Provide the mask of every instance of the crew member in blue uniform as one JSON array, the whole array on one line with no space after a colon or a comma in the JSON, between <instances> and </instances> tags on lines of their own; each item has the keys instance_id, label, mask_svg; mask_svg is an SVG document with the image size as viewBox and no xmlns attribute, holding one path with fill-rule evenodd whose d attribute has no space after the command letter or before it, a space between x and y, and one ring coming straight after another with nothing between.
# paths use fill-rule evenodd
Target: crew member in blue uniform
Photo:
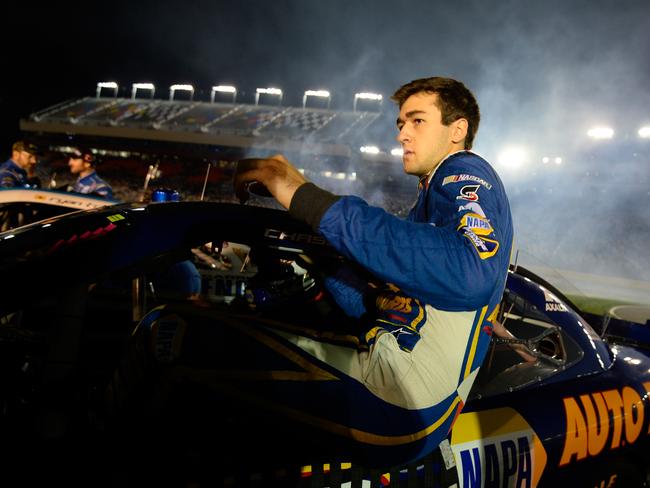
<instances>
[{"instance_id":1,"label":"crew member in blue uniform","mask_svg":"<svg viewBox=\"0 0 650 488\"><path fill-rule=\"evenodd\" d=\"M68 164L72 175L78 175L77 179L69 190L78 193L94 195L109 199L113 199L113 192L111 186L97 174L96 170L97 158L89 149L81 148L75 148L69 158Z\"/></svg>"},{"instance_id":2,"label":"crew member in blue uniform","mask_svg":"<svg viewBox=\"0 0 650 488\"><path fill-rule=\"evenodd\" d=\"M7 188L31 188L39 185L34 185L34 177L33 170L38 161L38 150L35 145L24 141L16 141L12 147L12 157L0 166L0 187Z\"/></svg>"},{"instance_id":3,"label":"crew member in blue uniform","mask_svg":"<svg viewBox=\"0 0 650 488\"><path fill-rule=\"evenodd\" d=\"M233 320L214 312L157 308L146 317L139 327L157 360L171 378L247 400L320 432L342 452L358 455L367 463L394 465L415 460L433 451L445 439L464 404L486 354L492 331L489 321L501 300L510 260L513 232L509 203L502 183L490 163L471 150L480 119L479 107L472 93L460 81L439 77L414 80L398 89L392 98L399 104L398 139L403 149L403 170L419 179L417 199L407 218L403 220L354 196L337 196L311 183L282 155L240 161L234 180L235 192L245 202L250 183L262 184L293 217L307 223L353 264L332 269L324 281L327 290L348 316L363 328L337 336L309 329L310 316L305 318L306 327L284 327L276 321L245 319ZM353 268L358 265L375 277L371 282Z\"/></svg>"}]
</instances>

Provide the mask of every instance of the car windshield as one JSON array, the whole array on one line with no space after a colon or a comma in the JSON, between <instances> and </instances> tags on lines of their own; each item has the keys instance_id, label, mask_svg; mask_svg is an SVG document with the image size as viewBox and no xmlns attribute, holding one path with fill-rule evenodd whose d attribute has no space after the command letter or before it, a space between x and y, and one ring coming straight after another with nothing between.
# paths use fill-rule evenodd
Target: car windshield
<instances>
[{"instance_id":1,"label":"car windshield","mask_svg":"<svg viewBox=\"0 0 650 488\"><path fill-rule=\"evenodd\" d=\"M611 315L615 318L643 323L650 318L650 282L585 272L580 272L568 269L561 269L533 255L525 250L518 249L513 258L515 265L522 266L532 271L559 290L579 311L589 316L607 317ZM591 324L594 328L598 329L597 324Z\"/></svg>"}]
</instances>

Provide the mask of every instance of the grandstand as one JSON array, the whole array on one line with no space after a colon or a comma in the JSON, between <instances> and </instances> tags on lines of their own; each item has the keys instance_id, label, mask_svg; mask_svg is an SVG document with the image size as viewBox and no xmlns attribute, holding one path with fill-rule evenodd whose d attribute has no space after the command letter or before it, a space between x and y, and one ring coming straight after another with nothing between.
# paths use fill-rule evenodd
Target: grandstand
<instances>
[{"instance_id":1,"label":"grandstand","mask_svg":"<svg viewBox=\"0 0 650 488\"><path fill-rule=\"evenodd\" d=\"M98 84L96 96L65 101L35 113L19 123L27 137L45 148L45 161L38 168L42 182L54 181L57 185L70 182L66 153L72 145L82 143L93 148L102 161L100 172L113 186L117 197L126 201L146 199L146 185L174 187L180 191L184 199L234 201L231 182L236 160L246 157L261 157L280 152L294 162L311 181L338 194L356 194L396 215L405 216L417 193L413 179L402 172L401 155L394 142L394 123L382 116L380 95L357 93L349 111L329 108L329 92L306 90L301 107L282 106L282 90L269 88L257 89L254 102L240 102L235 87L213 86L209 100L195 100L193 86L171 85L168 99L154 98L154 85L132 84L131 96L121 96L116 85ZM519 246L540 258L546 264L579 271L587 270L641 279L650 266L644 244L650 239L650 223L644 210L650 196L650 128L627 128L617 131L603 127L583 133L563 133L567 140L550 148L531 136L529 143L533 149L505 152L476 150L492 162L504 181L511 202ZM494 140L486 126L478 144ZM252 204L273 205L272 201L261 199ZM377 141L394 146L371 146ZM114 89L107 96L106 87Z\"/></svg>"},{"instance_id":2,"label":"grandstand","mask_svg":"<svg viewBox=\"0 0 650 488\"><path fill-rule=\"evenodd\" d=\"M221 198L213 192L231 191L221 184L229 181L236 160L246 157L259 157L281 152L300 164L310 179L339 187L358 186L357 174L362 170L367 171L386 162L381 158L363 162L359 147L365 144L364 133L379 118L382 96L377 94L356 93L351 110L334 110L329 108L329 92L322 90L309 90L304 93L302 107L281 106L281 89L258 88L254 103L237 102L235 87L213 86L210 100L195 100L192 85L170 85L169 99L154 98L155 88L152 84L133 83L130 97L118 97L119 88L115 83L98 83L96 95L65 101L39 111L20 121L20 128L34 142L44 148L47 164L39 165L43 182L67 177L66 154L70 147L80 143L91 147L103 160L101 173L112 182L117 182L116 195L128 201L137 195L137 188L144 182L150 166L154 165L163 176L176 178L189 195L198 195L197 187L209 180L208 194L213 198ZM326 103L308 103L326 98ZM182 100L177 93L188 92Z\"/></svg>"},{"instance_id":3,"label":"grandstand","mask_svg":"<svg viewBox=\"0 0 650 488\"><path fill-rule=\"evenodd\" d=\"M107 83L99 83L96 96L66 101L33 114L20 123L21 130L31 133L49 144L70 138L84 138L106 148L124 148L146 146L148 151L160 151L165 143L192 145L194 154L213 158L215 147L246 149L253 148L281 151L293 151L332 156L349 156L351 145L356 144L356 138L377 118L379 111L357 110L358 104L354 103L354 110L346 111L307 107L308 94L329 92L305 91L303 107L286 107L259 97L276 89L259 89L254 103L237 103L235 97L228 102L214 100L215 89L225 87L213 87L211 101L199 101L174 98L175 90L191 85L171 85L169 100L153 99L153 85L144 86L151 89L151 98L137 98L138 90L144 84L134 84L131 98L117 98L117 86L112 97L102 96L101 88Z\"/></svg>"}]
</instances>

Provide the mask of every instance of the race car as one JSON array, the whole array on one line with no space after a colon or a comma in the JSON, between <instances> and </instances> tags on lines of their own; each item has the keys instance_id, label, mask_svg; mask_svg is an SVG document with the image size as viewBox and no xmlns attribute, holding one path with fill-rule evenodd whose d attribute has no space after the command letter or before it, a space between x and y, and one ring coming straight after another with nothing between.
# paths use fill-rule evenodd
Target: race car
<instances>
[{"instance_id":1,"label":"race car","mask_svg":"<svg viewBox=\"0 0 650 488\"><path fill-rule=\"evenodd\" d=\"M119 201L112 199L107 199L95 196L64 191L34 188L0 188L0 230L4 231L42 219L75 211L96 208L114 204Z\"/></svg>"},{"instance_id":2,"label":"race car","mask_svg":"<svg viewBox=\"0 0 650 488\"><path fill-rule=\"evenodd\" d=\"M153 458L136 424L126 429L111 423L105 395L125 357L125 345L148 311L171 300L184 300L183 306L209 318L213 311L235 310L240 322L267 309L276 321L293 320L285 298L295 303L310 294L314 280L305 264L343 259L319 236L278 209L213 202L164 202L119 204L50 218L0 234L0 340L3 380L1 425L5 441L15 457L17 443L30 446L29 464L49 459L87 463L103 474L89 484L119 486L117 480L136 465L142 468L139 480L197 482L202 486L236 485L245 471L247 487L273 483L259 474L258 466L271 473L259 456L265 452L272 458L276 486L293 486L277 473L298 472L303 486L398 486L522 487L567 486L589 487L644 486L649 475L650 387L650 353L643 325L582 312L553 285L521 266L511 266L490 349L465 406L439 450L411 464L369 468L349 463L345 451L326 464L303 465L288 456L282 466L283 439L250 439L249 449L230 436L240 434L237 413L207 412L198 404L186 406L184 421L220 432L209 447L192 438L171 436ZM156 284L161 272L188 261L198 270L203 283L197 300L180 282L176 295L158 293ZM174 419L156 416L156 439L164 439ZM316 308L300 308L304 320L318 320ZM219 269L232 286L214 287ZM283 279L267 271L282 263ZM143 446L138 456L119 456L120 452L133 453L134 446ZM253 290L263 290L262 301L256 303ZM69 440L74 449L58 449Z\"/></svg>"}]
</instances>

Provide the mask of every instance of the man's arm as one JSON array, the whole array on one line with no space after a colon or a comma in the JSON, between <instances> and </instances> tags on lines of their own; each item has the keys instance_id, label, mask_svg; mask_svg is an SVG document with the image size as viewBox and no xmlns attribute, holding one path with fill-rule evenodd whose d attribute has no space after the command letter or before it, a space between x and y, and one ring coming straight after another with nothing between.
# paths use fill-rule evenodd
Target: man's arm
<instances>
[{"instance_id":1,"label":"man's arm","mask_svg":"<svg viewBox=\"0 0 650 488\"><path fill-rule=\"evenodd\" d=\"M381 208L370 206L360 198L336 196L310 183L284 158L280 156L265 160L248 160L247 167L239 168L235 178L235 189L242 200L246 195L246 183L253 181L261 182L294 217L307 223L320 232L337 251L356 262L376 276L381 281L393 283L410 295L446 310L471 310L488 302L494 291L504 283L503 269L507 269L510 249L510 226L504 213L504 222L499 222L499 215L489 215L496 230L503 223L504 233L498 232L505 238L498 255L479 248L488 240L486 235L478 237L459 226L463 211L459 213L445 226L434 226L425 222L409 222L389 214ZM485 194L485 198L496 204L500 197L495 194L498 190L495 185L494 191ZM453 210L462 204L459 199Z\"/></svg>"},{"instance_id":2,"label":"man's arm","mask_svg":"<svg viewBox=\"0 0 650 488\"><path fill-rule=\"evenodd\" d=\"M244 159L239 161L234 177L234 187L236 195L243 204L249 198L248 186L256 182L262 184L275 199L288 210L293 197L297 189L308 181L283 155L275 155L270 158L262 159Z\"/></svg>"}]
</instances>

